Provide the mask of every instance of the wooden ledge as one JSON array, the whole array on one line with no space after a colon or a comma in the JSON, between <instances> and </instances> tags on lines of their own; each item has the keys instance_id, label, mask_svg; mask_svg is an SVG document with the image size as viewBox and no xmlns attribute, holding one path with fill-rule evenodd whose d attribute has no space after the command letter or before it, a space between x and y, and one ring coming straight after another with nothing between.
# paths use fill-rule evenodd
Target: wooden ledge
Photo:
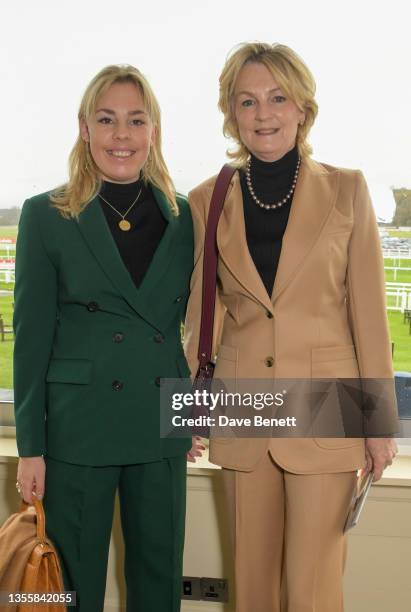
<instances>
[{"instance_id":1,"label":"wooden ledge","mask_svg":"<svg viewBox=\"0 0 411 612\"><path fill-rule=\"evenodd\" d=\"M373 486L392 486L411 487L411 454L399 454L396 458L392 466L390 466L385 470L383 478ZM221 468L213 464L208 461L208 448L202 457L197 459L196 463L187 463L187 472L188 476L209 476L213 477ZM8 436L3 427L2 435L0 435L0 463L8 463L17 461L18 457L16 441L14 436Z\"/></svg>"}]
</instances>

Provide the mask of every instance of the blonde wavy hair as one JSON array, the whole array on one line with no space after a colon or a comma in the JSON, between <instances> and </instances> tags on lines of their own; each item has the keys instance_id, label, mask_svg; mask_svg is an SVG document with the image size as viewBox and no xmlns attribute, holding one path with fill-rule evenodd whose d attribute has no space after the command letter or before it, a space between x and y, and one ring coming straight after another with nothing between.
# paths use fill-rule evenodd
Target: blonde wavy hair
<instances>
[{"instance_id":1,"label":"blonde wavy hair","mask_svg":"<svg viewBox=\"0 0 411 612\"><path fill-rule=\"evenodd\" d=\"M79 129L81 120L87 120L95 110L99 97L104 93L115 83L134 83L142 95L145 107L155 130L155 142L151 145L148 158L142 169L142 177L145 184L150 183L161 190L165 195L170 205L173 214L178 215L179 211L176 199L176 192L161 150L161 115L158 102L147 80L137 68L129 65L109 65L101 70L91 81L85 91L78 111ZM100 190L101 185L100 172L91 155L88 144L81 138L80 131L69 157L69 178L68 182L56 188L50 195L50 199L63 216L67 218L78 217L81 212Z\"/></svg>"},{"instance_id":2,"label":"blonde wavy hair","mask_svg":"<svg viewBox=\"0 0 411 612\"><path fill-rule=\"evenodd\" d=\"M308 135L318 112L318 106L314 98L316 87L315 81L312 74L301 58L288 46L276 43L251 42L238 45L229 55L220 76L219 100L218 105L224 116L223 132L226 137L234 140L238 147L232 151L227 151L227 155L240 167L246 163L250 153L241 140L234 112L234 94L236 82L240 71L246 63L257 62L267 67L285 94L294 101L299 109L305 113L305 120L303 124L298 126L296 143L301 157L309 156L313 151L307 140Z\"/></svg>"}]
</instances>

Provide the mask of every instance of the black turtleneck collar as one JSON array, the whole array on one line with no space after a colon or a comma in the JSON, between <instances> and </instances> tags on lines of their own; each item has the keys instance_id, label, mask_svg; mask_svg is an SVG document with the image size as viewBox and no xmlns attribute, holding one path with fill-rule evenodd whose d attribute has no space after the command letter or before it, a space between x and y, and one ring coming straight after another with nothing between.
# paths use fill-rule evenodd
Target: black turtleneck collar
<instances>
[{"instance_id":1,"label":"black turtleneck collar","mask_svg":"<svg viewBox=\"0 0 411 612\"><path fill-rule=\"evenodd\" d=\"M256 180L263 179L275 179L283 175L288 175L295 172L299 156L297 146L294 147L294 148L287 152L284 156L277 160L272 162L268 162L261 160L253 155L251 155L251 172L252 178L256 177Z\"/></svg>"},{"instance_id":2,"label":"black turtleneck collar","mask_svg":"<svg viewBox=\"0 0 411 612\"><path fill-rule=\"evenodd\" d=\"M269 203L274 203L281 200L289 191L291 187L297 166L299 154L296 146L277 161L269 162L263 161L251 154L251 161L250 172L252 185L257 196L263 201Z\"/></svg>"},{"instance_id":3,"label":"black turtleneck collar","mask_svg":"<svg viewBox=\"0 0 411 612\"><path fill-rule=\"evenodd\" d=\"M141 284L156 250L166 229L167 223L158 206L151 189L150 184L146 185L141 179L131 183L125 184L102 181L99 201L109 228L125 265L137 287ZM129 222L131 227L128 231L122 231L119 225L122 215ZM130 208L141 190L141 194L135 204Z\"/></svg>"},{"instance_id":4,"label":"black turtleneck collar","mask_svg":"<svg viewBox=\"0 0 411 612\"><path fill-rule=\"evenodd\" d=\"M131 183L123 184L125 183L119 183L103 180L100 191L99 193L110 202L120 209L124 206L130 205L137 196L140 190L142 190L139 200L141 202L145 197L146 189L142 180L143 179L139 179Z\"/></svg>"},{"instance_id":5,"label":"black turtleneck collar","mask_svg":"<svg viewBox=\"0 0 411 612\"><path fill-rule=\"evenodd\" d=\"M267 210L258 206L251 196L247 184L244 169L240 174L243 199L247 243L254 262L269 295L271 295L280 256L283 236L287 225L293 198L289 198L286 204L276 209ZM292 185L297 166L299 154L296 146L277 161L271 162L265 162L251 155L251 168L250 172L252 185L255 193L259 199L268 204L279 202L286 196Z\"/></svg>"}]
</instances>

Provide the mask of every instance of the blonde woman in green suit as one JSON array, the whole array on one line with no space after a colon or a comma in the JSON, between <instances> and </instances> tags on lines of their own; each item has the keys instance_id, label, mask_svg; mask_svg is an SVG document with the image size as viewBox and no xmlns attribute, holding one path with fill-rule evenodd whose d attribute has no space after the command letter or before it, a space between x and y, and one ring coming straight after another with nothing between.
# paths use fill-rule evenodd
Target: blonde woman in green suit
<instances>
[{"instance_id":1,"label":"blonde woman in green suit","mask_svg":"<svg viewBox=\"0 0 411 612\"><path fill-rule=\"evenodd\" d=\"M19 462L17 483L26 502L31 500L32 491L44 499L48 532L60 552L66 589L77 592L77 609L83 612L103 611L107 563L115 493L119 492L125 551L125 573L128 612L175 612L180 609L180 586L184 532L186 455L191 446L191 439L160 439L159 397L161 378L190 375L181 346L180 329L188 294L193 255L192 220L186 200L176 194L161 152L160 109L148 82L136 68L127 66L107 66L89 83L79 109L79 135L70 156L70 180L58 189L29 198L23 205L17 244L15 297L15 411Z\"/></svg>"}]
</instances>

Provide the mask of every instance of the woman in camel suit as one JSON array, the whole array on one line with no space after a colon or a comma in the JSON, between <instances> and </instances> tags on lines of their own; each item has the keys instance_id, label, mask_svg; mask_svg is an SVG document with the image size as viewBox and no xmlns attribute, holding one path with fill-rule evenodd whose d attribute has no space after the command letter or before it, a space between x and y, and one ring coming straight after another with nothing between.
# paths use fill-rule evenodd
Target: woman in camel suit
<instances>
[{"instance_id":1,"label":"woman in camel suit","mask_svg":"<svg viewBox=\"0 0 411 612\"><path fill-rule=\"evenodd\" d=\"M362 172L339 168L311 160L307 137L317 114L314 79L303 61L288 46L254 43L240 45L227 61L220 78L220 108L224 115L224 133L235 140L237 147L231 156L238 169L230 184L217 232L219 258L214 336L215 376L220 379L262 379L363 378L392 380L393 374L385 305L384 273L377 224ZM209 459L222 467L234 540L237 612L339 612L343 610L342 581L346 550L343 527L359 468L373 469L377 480L395 455L396 406L394 393L385 403L383 417L372 431L377 438L211 438ZM195 264L186 319L185 350L192 373L196 373L201 301L204 233L215 176L194 189L189 196L195 231Z\"/></svg>"}]
</instances>

